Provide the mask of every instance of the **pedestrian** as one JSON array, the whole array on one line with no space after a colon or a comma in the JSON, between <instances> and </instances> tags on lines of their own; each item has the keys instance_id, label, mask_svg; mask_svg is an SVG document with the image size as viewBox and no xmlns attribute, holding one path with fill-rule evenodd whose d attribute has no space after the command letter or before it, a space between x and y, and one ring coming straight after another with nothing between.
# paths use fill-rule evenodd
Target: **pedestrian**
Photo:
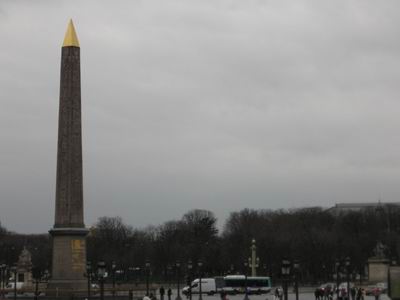
<instances>
[{"instance_id":1,"label":"pedestrian","mask_svg":"<svg viewBox=\"0 0 400 300\"><path fill-rule=\"evenodd\" d=\"M283 288L281 287L278 288L279 300L282 300L283 298Z\"/></svg>"},{"instance_id":2,"label":"pedestrian","mask_svg":"<svg viewBox=\"0 0 400 300\"><path fill-rule=\"evenodd\" d=\"M352 287L350 291L351 291L351 299L354 300L355 300L356 294L356 287Z\"/></svg>"},{"instance_id":3,"label":"pedestrian","mask_svg":"<svg viewBox=\"0 0 400 300\"><path fill-rule=\"evenodd\" d=\"M220 295L221 300L228 300L227 295L228 294L224 291L222 291L221 290Z\"/></svg>"},{"instance_id":4,"label":"pedestrian","mask_svg":"<svg viewBox=\"0 0 400 300\"><path fill-rule=\"evenodd\" d=\"M143 298L142 300L151 300L149 296L146 294Z\"/></svg>"},{"instance_id":5,"label":"pedestrian","mask_svg":"<svg viewBox=\"0 0 400 300\"><path fill-rule=\"evenodd\" d=\"M320 297L319 296L320 292L319 294L319 290L317 287L317 290L316 288L314 292L315 300L321 300L319 299Z\"/></svg>"},{"instance_id":6,"label":"pedestrian","mask_svg":"<svg viewBox=\"0 0 400 300\"><path fill-rule=\"evenodd\" d=\"M357 293L356 298L357 300L361 300L362 294L362 289L360 287L357 289Z\"/></svg>"},{"instance_id":7,"label":"pedestrian","mask_svg":"<svg viewBox=\"0 0 400 300\"><path fill-rule=\"evenodd\" d=\"M279 296L278 286L277 288L276 286L274 293L274 300L278 300Z\"/></svg>"},{"instance_id":8,"label":"pedestrian","mask_svg":"<svg viewBox=\"0 0 400 300\"><path fill-rule=\"evenodd\" d=\"M341 300L345 300L346 296L346 288L342 287L341 289L340 287L339 294L339 299Z\"/></svg>"},{"instance_id":9,"label":"pedestrian","mask_svg":"<svg viewBox=\"0 0 400 300\"><path fill-rule=\"evenodd\" d=\"M375 288L373 292L374 296L375 296L375 300L379 300L380 296L380 289L379 288Z\"/></svg>"},{"instance_id":10,"label":"pedestrian","mask_svg":"<svg viewBox=\"0 0 400 300\"><path fill-rule=\"evenodd\" d=\"M163 286L161 286L159 290L160 298L160 300L164 300L165 290Z\"/></svg>"},{"instance_id":11,"label":"pedestrian","mask_svg":"<svg viewBox=\"0 0 400 300\"><path fill-rule=\"evenodd\" d=\"M167 292L168 300L171 300L172 291L170 287Z\"/></svg>"}]
</instances>

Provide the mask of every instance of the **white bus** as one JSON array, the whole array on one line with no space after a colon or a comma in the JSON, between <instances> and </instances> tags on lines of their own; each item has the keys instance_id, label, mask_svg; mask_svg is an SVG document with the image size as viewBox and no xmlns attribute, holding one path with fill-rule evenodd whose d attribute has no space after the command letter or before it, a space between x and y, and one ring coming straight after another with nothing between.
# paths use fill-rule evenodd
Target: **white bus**
<instances>
[{"instance_id":1,"label":"white bus","mask_svg":"<svg viewBox=\"0 0 400 300\"><path fill-rule=\"evenodd\" d=\"M239 293L245 293L247 286L247 294L258 294L269 293L271 290L271 282L270 277L252 277L250 276L246 278L244 275L229 275L224 277L224 286L222 290L228 293L236 294Z\"/></svg>"},{"instance_id":2,"label":"white bus","mask_svg":"<svg viewBox=\"0 0 400 300\"><path fill-rule=\"evenodd\" d=\"M245 293L247 285L247 290L248 294L256 294L269 293L271 290L271 281L269 277L247 277L247 278L243 275L229 275L224 277L206 278L202 278L201 282L202 284L202 293L211 295L222 291L231 294ZM191 284L191 286L184 287L182 290L183 294L187 295L191 292L193 294L197 294L200 292L199 279L195 279Z\"/></svg>"}]
</instances>

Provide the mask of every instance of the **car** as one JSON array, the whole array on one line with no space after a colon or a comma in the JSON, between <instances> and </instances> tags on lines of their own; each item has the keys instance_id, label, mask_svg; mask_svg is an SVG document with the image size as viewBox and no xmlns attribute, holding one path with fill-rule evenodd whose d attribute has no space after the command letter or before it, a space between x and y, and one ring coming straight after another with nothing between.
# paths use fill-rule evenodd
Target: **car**
<instances>
[{"instance_id":1,"label":"car","mask_svg":"<svg viewBox=\"0 0 400 300\"><path fill-rule=\"evenodd\" d=\"M334 293L336 289L336 287L334 283L329 282L327 283L322 284L316 289L315 293L318 293L319 296L328 296L330 294Z\"/></svg>"},{"instance_id":2,"label":"car","mask_svg":"<svg viewBox=\"0 0 400 300\"><path fill-rule=\"evenodd\" d=\"M377 287L375 286L377 285L370 285L366 286L364 290L365 290L365 295L370 296L370 295L374 295L374 292Z\"/></svg>"},{"instance_id":3,"label":"car","mask_svg":"<svg viewBox=\"0 0 400 300\"><path fill-rule=\"evenodd\" d=\"M336 286L336 284L331 282L329 282L327 283L321 284L318 289L320 290L318 291L325 292L327 289L328 291L335 290Z\"/></svg>"},{"instance_id":4,"label":"car","mask_svg":"<svg viewBox=\"0 0 400 300\"><path fill-rule=\"evenodd\" d=\"M388 286L386 282L380 282L375 285L380 289L381 289L382 294L383 293L386 293L388 288Z\"/></svg>"},{"instance_id":5,"label":"car","mask_svg":"<svg viewBox=\"0 0 400 300\"><path fill-rule=\"evenodd\" d=\"M368 295L374 295L384 293L388 292L387 291L387 284L382 282L374 285L368 285L365 289L365 294Z\"/></svg>"}]
</instances>

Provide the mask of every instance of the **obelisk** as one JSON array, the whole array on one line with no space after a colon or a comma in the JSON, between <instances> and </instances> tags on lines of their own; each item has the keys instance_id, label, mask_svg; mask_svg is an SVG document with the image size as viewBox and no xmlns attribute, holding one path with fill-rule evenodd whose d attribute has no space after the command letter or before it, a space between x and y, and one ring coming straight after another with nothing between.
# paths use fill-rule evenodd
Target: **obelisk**
<instances>
[{"instance_id":1,"label":"obelisk","mask_svg":"<svg viewBox=\"0 0 400 300\"><path fill-rule=\"evenodd\" d=\"M72 20L70 20L65 36L61 53L61 70L60 91L57 158L56 194L55 205L55 225L50 231L53 243L52 272L47 294L69 295L75 294L80 290L84 290L86 283L84 276L86 264L86 238L88 231L85 227L83 217L83 192L82 169L82 145L81 122L81 93L80 70L80 47Z\"/></svg>"}]
</instances>

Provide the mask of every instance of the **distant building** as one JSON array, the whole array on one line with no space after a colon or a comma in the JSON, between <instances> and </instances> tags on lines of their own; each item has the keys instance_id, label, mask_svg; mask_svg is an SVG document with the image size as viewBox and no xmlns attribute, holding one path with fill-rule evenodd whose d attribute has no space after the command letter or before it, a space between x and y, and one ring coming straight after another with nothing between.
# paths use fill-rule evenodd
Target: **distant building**
<instances>
[{"instance_id":1,"label":"distant building","mask_svg":"<svg viewBox=\"0 0 400 300\"><path fill-rule=\"evenodd\" d=\"M31 253L24 247L19 257L17 264L17 282L22 282L24 287L26 288L28 287L32 287L32 272L31 274L32 266Z\"/></svg>"},{"instance_id":2,"label":"distant building","mask_svg":"<svg viewBox=\"0 0 400 300\"><path fill-rule=\"evenodd\" d=\"M361 203L339 203L335 204L335 206L328 209L327 211L332 212L330 213L336 214L354 211L370 210L374 210L388 208L397 207L395 208L400 208L400 202L383 202L377 201L379 202Z\"/></svg>"}]
</instances>

